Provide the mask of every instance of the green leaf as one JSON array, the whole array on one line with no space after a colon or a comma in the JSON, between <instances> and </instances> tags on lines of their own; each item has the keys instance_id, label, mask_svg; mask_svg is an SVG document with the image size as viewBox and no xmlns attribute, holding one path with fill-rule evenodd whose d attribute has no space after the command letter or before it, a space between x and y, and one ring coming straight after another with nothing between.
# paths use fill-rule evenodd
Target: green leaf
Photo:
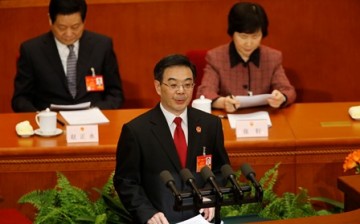
<instances>
[{"instance_id":1,"label":"green leaf","mask_svg":"<svg viewBox=\"0 0 360 224\"><path fill-rule=\"evenodd\" d=\"M18 203L28 203L34 206L38 211L36 215L34 223L68 224L77 223L83 224L87 223L96 224L115 224L128 223L132 222L131 217L122 204L114 188L112 179L113 173L110 176L108 180L103 187L102 190L95 190L100 193L100 198L94 202L90 200L86 191L72 185L63 173L57 172L57 184L53 189L45 190L36 190L23 195L18 201Z\"/></svg>"},{"instance_id":2,"label":"green leaf","mask_svg":"<svg viewBox=\"0 0 360 224\"><path fill-rule=\"evenodd\" d=\"M110 210L115 213L121 217L121 220L131 222L132 220L131 216L130 215L124 207L120 200L119 201L117 196L116 195L116 199L107 194L105 194L97 189L93 189L101 193L102 198Z\"/></svg>"},{"instance_id":3,"label":"green leaf","mask_svg":"<svg viewBox=\"0 0 360 224\"><path fill-rule=\"evenodd\" d=\"M324 210L316 211L311 202L313 200L320 200L329 204L335 205L341 208L342 204L333 200L325 198L309 198L307 189L299 187L299 191L297 194L290 192L286 192L279 196L273 191L275 185L278 177L278 171L281 163L278 163L264 173L263 177L260 178L259 182L263 189L263 200L259 203L250 203L241 205L227 206L222 207L221 212L221 217L246 215L257 214L261 217L268 219L273 219L275 220L284 219L306 217L311 216L332 214L330 211ZM240 170L236 172L237 180L241 174ZM255 193L255 190L252 186L251 196L253 197Z\"/></svg>"},{"instance_id":4,"label":"green leaf","mask_svg":"<svg viewBox=\"0 0 360 224\"><path fill-rule=\"evenodd\" d=\"M34 206L38 211L36 215L34 223L39 224L47 223L56 224L123 224L132 223L132 218L122 203L115 190L113 184L113 172L108 180L104 185L101 190L94 188L95 191L99 193L99 198L93 202L88 196L88 192L72 185L62 173L57 172L57 184L53 189L43 190L36 190L23 195L18 201L18 203L28 203ZM273 191L278 177L278 170L281 163L277 163L260 178L259 182L263 189L263 198L262 202L242 204L243 205L222 206L221 213L221 217L249 215L257 214L261 217L269 219L283 219L332 214L332 211L322 210L316 211L313 207L311 202L316 201L320 201L333 206L338 209L337 212L343 211L343 203L328 198L320 197L308 197L308 190L300 187L298 193L286 192L279 196ZM252 187L252 191L245 195L254 197L255 193L254 187ZM241 173L239 169L236 174L238 180ZM245 183L238 183L242 185Z\"/></svg>"},{"instance_id":5,"label":"green leaf","mask_svg":"<svg viewBox=\"0 0 360 224\"><path fill-rule=\"evenodd\" d=\"M310 200L313 201L317 201L324 202L342 210L344 210L344 203L339 201L334 200L329 198L323 197L311 197Z\"/></svg>"}]
</instances>

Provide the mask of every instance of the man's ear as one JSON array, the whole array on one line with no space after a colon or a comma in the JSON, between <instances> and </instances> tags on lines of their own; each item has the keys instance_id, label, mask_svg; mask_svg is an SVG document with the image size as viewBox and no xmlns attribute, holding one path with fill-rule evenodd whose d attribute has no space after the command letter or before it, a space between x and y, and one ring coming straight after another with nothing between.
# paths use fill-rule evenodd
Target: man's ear
<instances>
[{"instance_id":1,"label":"man's ear","mask_svg":"<svg viewBox=\"0 0 360 224\"><path fill-rule=\"evenodd\" d=\"M161 95L161 84L158 80L154 80L154 83L155 89L158 95Z\"/></svg>"},{"instance_id":2,"label":"man's ear","mask_svg":"<svg viewBox=\"0 0 360 224\"><path fill-rule=\"evenodd\" d=\"M51 27L53 25L50 17L50 14L48 14L49 24Z\"/></svg>"}]
</instances>

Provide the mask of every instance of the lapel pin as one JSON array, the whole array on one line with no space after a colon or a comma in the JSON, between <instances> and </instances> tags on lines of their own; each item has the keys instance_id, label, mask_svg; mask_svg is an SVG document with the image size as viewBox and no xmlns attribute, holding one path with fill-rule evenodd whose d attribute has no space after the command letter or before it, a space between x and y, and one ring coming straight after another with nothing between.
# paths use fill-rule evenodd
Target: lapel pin
<instances>
[{"instance_id":1,"label":"lapel pin","mask_svg":"<svg viewBox=\"0 0 360 224\"><path fill-rule=\"evenodd\" d=\"M196 132L199 133L201 133L201 127L199 126L196 127Z\"/></svg>"}]
</instances>

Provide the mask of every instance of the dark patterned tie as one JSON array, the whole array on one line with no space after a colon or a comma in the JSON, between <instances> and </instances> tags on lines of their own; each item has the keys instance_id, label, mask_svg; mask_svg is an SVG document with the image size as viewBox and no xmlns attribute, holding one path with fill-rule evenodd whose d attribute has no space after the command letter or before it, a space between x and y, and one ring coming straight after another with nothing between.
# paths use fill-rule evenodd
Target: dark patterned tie
<instances>
[{"instance_id":1,"label":"dark patterned tie","mask_svg":"<svg viewBox=\"0 0 360 224\"><path fill-rule=\"evenodd\" d=\"M75 98L76 94L76 69L77 59L74 50L74 45L68 45L69 50L70 52L67 59L67 77L68 87L73 98Z\"/></svg>"},{"instance_id":2,"label":"dark patterned tie","mask_svg":"<svg viewBox=\"0 0 360 224\"><path fill-rule=\"evenodd\" d=\"M185 137L181 124L182 119L180 117L176 117L174 120L175 125L176 123L176 128L174 134L174 141L179 157L181 162L182 168L185 168L186 164L187 148L186 140Z\"/></svg>"}]
</instances>

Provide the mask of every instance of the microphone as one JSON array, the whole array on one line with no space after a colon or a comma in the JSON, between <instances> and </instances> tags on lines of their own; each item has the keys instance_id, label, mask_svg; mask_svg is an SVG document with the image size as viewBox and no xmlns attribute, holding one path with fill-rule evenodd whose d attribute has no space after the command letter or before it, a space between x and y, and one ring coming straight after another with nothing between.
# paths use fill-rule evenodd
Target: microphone
<instances>
[{"instance_id":1,"label":"microphone","mask_svg":"<svg viewBox=\"0 0 360 224\"><path fill-rule=\"evenodd\" d=\"M230 181L235 191L236 195L237 195L239 200L241 200L244 196L243 192L236 179L235 174L232 169L230 165L228 164L226 164L221 167L221 171L224 179L226 179Z\"/></svg>"},{"instance_id":2,"label":"microphone","mask_svg":"<svg viewBox=\"0 0 360 224\"><path fill-rule=\"evenodd\" d=\"M164 170L160 173L160 177L163 182L172 192L175 198L175 199L177 205L181 205L182 203L182 199L181 195L177 189L175 185L175 182L173 177L169 171L168 170Z\"/></svg>"},{"instance_id":3,"label":"microphone","mask_svg":"<svg viewBox=\"0 0 360 224\"><path fill-rule=\"evenodd\" d=\"M216 193L217 198L220 202L222 200L223 196L223 195L219 187L216 182L215 176L211 170L208 166L204 166L201 170L201 175L203 179L211 184L214 189Z\"/></svg>"},{"instance_id":4,"label":"microphone","mask_svg":"<svg viewBox=\"0 0 360 224\"><path fill-rule=\"evenodd\" d=\"M192 188L193 192L193 193L196 197L196 199L195 203L197 204L201 204L202 202L202 196L199 190L196 185L194 176L192 174L189 169L185 168L181 170L180 173L182 180Z\"/></svg>"},{"instance_id":5,"label":"microphone","mask_svg":"<svg viewBox=\"0 0 360 224\"><path fill-rule=\"evenodd\" d=\"M249 164L245 163L241 166L241 171L247 179L251 181L255 187L256 187L260 186L258 182L255 177L256 177L256 175L252 168Z\"/></svg>"},{"instance_id":6,"label":"microphone","mask_svg":"<svg viewBox=\"0 0 360 224\"><path fill-rule=\"evenodd\" d=\"M255 173L249 164L245 163L241 166L241 171L248 180L250 180L255 187L257 191L257 198L260 200L262 200L262 195L263 191L261 186L257 180L255 179L256 175Z\"/></svg>"}]
</instances>

